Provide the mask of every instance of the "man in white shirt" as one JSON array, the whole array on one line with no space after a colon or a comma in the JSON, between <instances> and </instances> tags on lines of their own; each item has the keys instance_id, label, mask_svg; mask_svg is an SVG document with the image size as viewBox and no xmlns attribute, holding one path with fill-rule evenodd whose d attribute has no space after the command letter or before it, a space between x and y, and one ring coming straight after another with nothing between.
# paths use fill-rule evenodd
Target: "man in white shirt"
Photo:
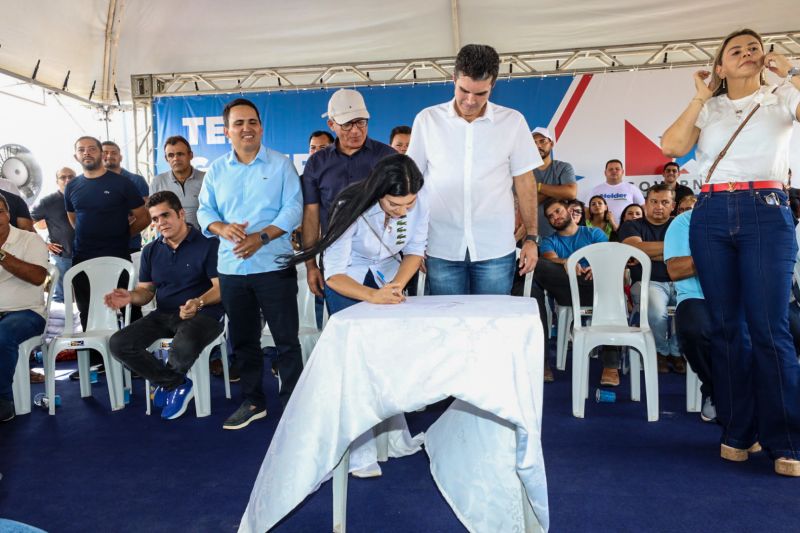
<instances>
[{"instance_id":1,"label":"man in white shirt","mask_svg":"<svg viewBox=\"0 0 800 533\"><path fill-rule=\"evenodd\" d=\"M633 184L621 181L624 175L624 169L621 161L617 159L610 159L605 166L605 182L593 188L586 200L587 206L589 198L596 195L600 195L606 200L609 210L613 215L616 222L620 223L620 217L623 210L630 204L644 205L645 201L641 190Z\"/></svg>"},{"instance_id":2,"label":"man in white shirt","mask_svg":"<svg viewBox=\"0 0 800 533\"><path fill-rule=\"evenodd\" d=\"M532 171L542 164L524 117L517 111L494 104L488 101L499 71L499 56L491 46L470 44L463 47L456 58L454 73L455 98L451 101L424 109L416 116L412 129L414 133L407 153L423 172L430 205L430 218L427 268L431 294L510 294L513 278L515 255L513 186L519 199L520 211L526 230L519 265L521 276L533 270L538 259L537 209L536 184Z\"/></svg>"},{"instance_id":3,"label":"man in white shirt","mask_svg":"<svg viewBox=\"0 0 800 533\"><path fill-rule=\"evenodd\" d=\"M48 249L43 240L36 233L20 230L10 225L9 206L3 195L0 195L0 293L2 297L0 301L0 423L14 419L15 413L12 390L12 386L18 355L19 344L28 339L42 333L45 327L43 294L41 286L47 277Z\"/></svg>"}]
</instances>

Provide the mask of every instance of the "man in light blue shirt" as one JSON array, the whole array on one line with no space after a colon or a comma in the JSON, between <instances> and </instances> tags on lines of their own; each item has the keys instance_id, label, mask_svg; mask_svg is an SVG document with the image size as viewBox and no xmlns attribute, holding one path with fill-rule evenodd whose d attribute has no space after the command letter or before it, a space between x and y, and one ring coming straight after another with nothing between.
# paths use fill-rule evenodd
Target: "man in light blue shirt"
<instances>
[{"instance_id":1,"label":"man in light blue shirt","mask_svg":"<svg viewBox=\"0 0 800 533\"><path fill-rule=\"evenodd\" d=\"M297 284L295 267L283 268L279 258L292 253L289 233L302 222L302 197L299 177L291 161L281 154L261 145L263 128L258 110L251 101L240 98L227 104L223 111L224 132L233 145L232 151L214 161L206 174L199 198L198 219L200 228L206 236L220 236L218 268L223 305L229 320L229 333L241 377L243 404L223 423L223 429L244 429L251 421L266 417L266 403L262 386L264 359L260 343L263 314L278 350L277 368L280 380L279 397L285 406L302 370L302 360L298 334L299 322L296 302Z\"/></svg>"},{"instance_id":2,"label":"man in light blue shirt","mask_svg":"<svg viewBox=\"0 0 800 533\"><path fill-rule=\"evenodd\" d=\"M680 349L701 381L701 392L704 399L700 417L707 423L717 418L713 400L713 387L711 369L710 318L691 254L689 242L689 231L691 216L691 209L674 218L665 235L663 251L663 257L677 293L677 305L674 319L676 332Z\"/></svg>"}]
</instances>

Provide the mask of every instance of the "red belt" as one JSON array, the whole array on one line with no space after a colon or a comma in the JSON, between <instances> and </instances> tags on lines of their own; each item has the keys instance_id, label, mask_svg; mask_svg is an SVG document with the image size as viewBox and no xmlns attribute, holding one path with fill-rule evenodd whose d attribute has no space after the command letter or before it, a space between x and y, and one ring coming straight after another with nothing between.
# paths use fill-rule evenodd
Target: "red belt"
<instances>
[{"instance_id":1,"label":"red belt","mask_svg":"<svg viewBox=\"0 0 800 533\"><path fill-rule=\"evenodd\" d=\"M705 193L710 192L732 192L740 190L761 189L775 189L782 190L784 186L784 182L770 180L770 181L736 182L712 184L706 184L701 187L701 192Z\"/></svg>"}]
</instances>

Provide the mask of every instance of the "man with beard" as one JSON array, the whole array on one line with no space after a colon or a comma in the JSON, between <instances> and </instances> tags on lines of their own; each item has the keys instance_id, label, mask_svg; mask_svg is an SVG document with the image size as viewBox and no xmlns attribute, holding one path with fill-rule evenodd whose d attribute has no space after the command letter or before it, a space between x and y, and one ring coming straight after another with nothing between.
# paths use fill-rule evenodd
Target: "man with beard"
<instances>
[{"instance_id":1,"label":"man with beard","mask_svg":"<svg viewBox=\"0 0 800 533\"><path fill-rule=\"evenodd\" d=\"M532 295L538 301L540 317L546 332L547 328L547 317L544 292L548 291L560 306L571 306L572 302L568 275L565 266L570 255L581 248L592 244L609 241L603 231L596 228L577 225L568 211L568 204L566 200L557 200L551 198L545 201L543 208L546 218L555 233L543 239L540 248L541 257L535 268ZM581 304L591 306L593 295L592 267L583 262L577 265L577 270ZM618 385L619 351L612 349L603 351L602 357L604 368L601 384ZM545 368L545 382L553 381L553 375L547 363L547 340L544 336Z\"/></svg>"},{"instance_id":2,"label":"man with beard","mask_svg":"<svg viewBox=\"0 0 800 533\"><path fill-rule=\"evenodd\" d=\"M553 138L547 128L537 127L532 132L532 137L543 162L542 165L533 170L537 185L539 212L538 210L539 232L542 238L552 235L554 231L545 217L543 205L546 200L550 198L569 201L575 199L577 195L577 186L575 172L570 163L552 159L552 151L554 144Z\"/></svg>"},{"instance_id":3,"label":"man with beard","mask_svg":"<svg viewBox=\"0 0 800 533\"><path fill-rule=\"evenodd\" d=\"M110 256L130 261L129 240L149 225L150 219L145 207L143 198L132 182L104 168L102 161L102 148L99 139L84 135L76 141L74 158L82 165L83 174L72 180L65 186L64 197L68 220L75 229L72 266L93 258ZM89 279L84 273L73 278L73 288L82 326L85 331L90 295ZM99 355L92 350L92 364L102 363ZM122 275L119 286L126 287L128 283L127 274ZM69 378L75 380L79 377L77 370ZM129 212L133 217L129 224Z\"/></svg>"},{"instance_id":4,"label":"man with beard","mask_svg":"<svg viewBox=\"0 0 800 533\"><path fill-rule=\"evenodd\" d=\"M669 373L671 367L676 373L685 374L685 364L680 352L677 337L669 334L669 319L666 307L676 305L676 291L664 261L664 239L671 220L671 214L675 208L674 191L666 184L662 183L654 185L648 189L644 209L644 218L624 223L618 231L620 241L638 248L650 256L652 266L649 293L648 321L654 335L658 357L658 373ZM635 286L637 281L641 281L641 266L631 268L631 276ZM634 294L634 301L638 299Z\"/></svg>"}]
</instances>

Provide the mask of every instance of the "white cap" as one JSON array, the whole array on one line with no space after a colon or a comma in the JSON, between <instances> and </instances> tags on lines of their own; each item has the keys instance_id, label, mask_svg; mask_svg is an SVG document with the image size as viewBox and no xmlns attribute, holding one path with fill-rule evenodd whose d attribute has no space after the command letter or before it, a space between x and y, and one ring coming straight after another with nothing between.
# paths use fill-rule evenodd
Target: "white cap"
<instances>
[{"instance_id":1,"label":"white cap","mask_svg":"<svg viewBox=\"0 0 800 533\"><path fill-rule=\"evenodd\" d=\"M554 142L554 140L550 133L548 129L543 127L537 127L530 133L533 135L539 134L548 139L552 142Z\"/></svg>"},{"instance_id":2,"label":"white cap","mask_svg":"<svg viewBox=\"0 0 800 533\"><path fill-rule=\"evenodd\" d=\"M362 95L357 91L349 89L340 89L333 94L328 103L328 112L321 115L324 119L326 116L338 124L344 124L352 120L362 118L368 119L370 116L368 112Z\"/></svg>"}]
</instances>

